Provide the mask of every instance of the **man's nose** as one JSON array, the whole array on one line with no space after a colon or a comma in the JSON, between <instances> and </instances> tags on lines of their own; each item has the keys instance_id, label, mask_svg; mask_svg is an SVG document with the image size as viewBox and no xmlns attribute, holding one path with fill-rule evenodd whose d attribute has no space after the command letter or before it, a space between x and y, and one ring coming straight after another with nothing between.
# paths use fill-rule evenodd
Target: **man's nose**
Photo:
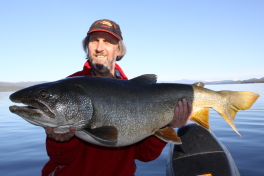
<instances>
[{"instance_id":1,"label":"man's nose","mask_svg":"<svg viewBox=\"0 0 264 176\"><path fill-rule=\"evenodd\" d=\"M103 51L104 46L103 48L103 42L99 41L97 44L96 49L96 51L100 52Z\"/></svg>"}]
</instances>

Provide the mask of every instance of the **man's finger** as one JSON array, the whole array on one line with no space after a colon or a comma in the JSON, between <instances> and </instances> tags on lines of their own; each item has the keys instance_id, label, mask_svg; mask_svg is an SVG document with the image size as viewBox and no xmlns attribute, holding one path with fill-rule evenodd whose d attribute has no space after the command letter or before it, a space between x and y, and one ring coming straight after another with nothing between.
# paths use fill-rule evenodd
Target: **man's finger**
<instances>
[{"instance_id":1,"label":"man's finger","mask_svg":"<svg viewBox=\"0 0 264 176\"><path fill-rule=\"evenodd\" d=\"M183 104L183 109L184 115L187 114L185 115L189 115L189 111L188 108L189 110L188 105L188 101L187 103L186 99L184 99L182 100Z\"/></svg>"},{"instance_id":2,"label":"man's finger","mask_svg":"<svg viewBox=\"0 0 264 176\"><path fill-rule=\"evenodd\" d=\"M178 117L179 109L178 105L175 109L174 114L174 116L173 120L177 119Z\"/></svg>"},{"instance_id":3,"label":"man's finger","mask_svg":"<svg viewBox=\"0 0 264 176\"><path fill-rule=\"evenodd\" d=\"M179 117L183 116L183 105L182 101L179 101L178 105L179 109L179 114L178 112Z\"/></svg>"},{"instance_id":4,"label":"man's finger","mask_svg":"<svg viewBox=\"0 0 264 176\"><path fill-rule=\"evenodd\" d=\"M192 117L193 113L193 107L191 103L190 102L186 103L188 104L189 114L190 112L188 119L187 123Z\"/></svg>"},{"instance_id":5,"label":"man's finger","mask_svg":"<svg viewBox=\"0 0 264 176\"><path fill-rule=\"evenodd\" d=\"M47 134L51 134L53 131L53 127L45 127L45 130Z\"/></svg>"}]
</instances>

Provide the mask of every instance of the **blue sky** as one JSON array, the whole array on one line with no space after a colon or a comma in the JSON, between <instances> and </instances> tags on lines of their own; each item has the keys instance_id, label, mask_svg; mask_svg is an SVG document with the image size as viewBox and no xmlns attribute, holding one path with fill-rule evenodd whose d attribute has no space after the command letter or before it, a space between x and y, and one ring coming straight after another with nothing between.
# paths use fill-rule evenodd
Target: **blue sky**
<instances>
[{"instance_id":1,"label":"blue sky","mask_svg":"<svg viewBox=\"0 0 264 176\"><path fill-rule=\"evenodd\" d=\"M132 78L139 75L152 73L158 75L158 81L172 81L184 79L195 80L205 80L209 81L230 79L235 80L264 77L264 0L184 0L135 0L131 1L123 0L110 1L98 0L94 1L86 0L13 0L8 1L0 0L0 21L1 25L0 40L0 56L1 60L0 81L14 82L25 81L54 81L65 77L77 71L81 70L85 61L85 54L82 49L81 42L92 23L99 19L110 19L120 24L127 50L127 54L118 64L122 67L128 77Z\"/></svg>"}]
</instances>

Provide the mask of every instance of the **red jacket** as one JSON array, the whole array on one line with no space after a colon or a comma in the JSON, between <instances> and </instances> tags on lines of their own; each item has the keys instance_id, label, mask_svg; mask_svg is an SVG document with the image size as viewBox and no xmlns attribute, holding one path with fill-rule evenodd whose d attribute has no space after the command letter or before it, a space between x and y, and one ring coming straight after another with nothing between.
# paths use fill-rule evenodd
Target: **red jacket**
<instances>
[{"instance_id":1,"label":"red jacket","mask_svg":"<svg viewBox=\"0 0 264 176\"><path fill-rule=\"evenodd\" d=\"M50 159L46 164L42 170L42 175L45 176L52 175L53 172L57 176L126 176L133 176L136 170L135 159L146 162L156 159L161 153L167 142L164 142L154 136L151 136L135 144L123 147L104 147L92 144L84 141L74 136L70 141L61 143L53 141L48 138L46 140L46 145L47 153ZM82 71L76 72L68 77L81 76L91 76L91 66L89 61L86 61ZM127 79L121 68L116 64L115 67L121 74L121 79Z\"/></svg>"}]
</instances>

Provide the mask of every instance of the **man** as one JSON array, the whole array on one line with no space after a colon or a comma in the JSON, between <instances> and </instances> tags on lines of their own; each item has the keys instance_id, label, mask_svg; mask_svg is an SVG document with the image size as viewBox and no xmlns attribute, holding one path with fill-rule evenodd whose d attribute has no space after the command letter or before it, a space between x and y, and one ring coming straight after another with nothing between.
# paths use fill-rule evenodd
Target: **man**
<instances>
[{"instance_id":1,"label":"man","mask_svg":"<svg viewBox=\"0 0 264 176\"><path fill-rule=\"evenodd\" d=\"M74 137L75 130L72 126L67 134L57 134L53 132L53 128L47 126L46 130L47 136L46 142L47 152L50 159L43 168L42 173L44 175L56 175L70 176L74 175L111 176L133 176L136 170L136 167L134 161L136 159L146 162L156 159L161 153L166 144L164 141L162 141L154 136L151 136L135 144L123 147L103 147L88 143L78 138ZM108 20L98 20L93 23L83 41L83 47L87 54L87 60L84 65L83 70L70 75L69 77L80 76L99 76L104 78L123 79L127 79L125 74L116 62L122 59L126 52L126 50L119 25L112 21ZM192 105L184 100L175 108L175 114L172 121L169 125L173 127L179 127L185 125L190 119L192 111Z\"/></svg>"}]
</instances>

